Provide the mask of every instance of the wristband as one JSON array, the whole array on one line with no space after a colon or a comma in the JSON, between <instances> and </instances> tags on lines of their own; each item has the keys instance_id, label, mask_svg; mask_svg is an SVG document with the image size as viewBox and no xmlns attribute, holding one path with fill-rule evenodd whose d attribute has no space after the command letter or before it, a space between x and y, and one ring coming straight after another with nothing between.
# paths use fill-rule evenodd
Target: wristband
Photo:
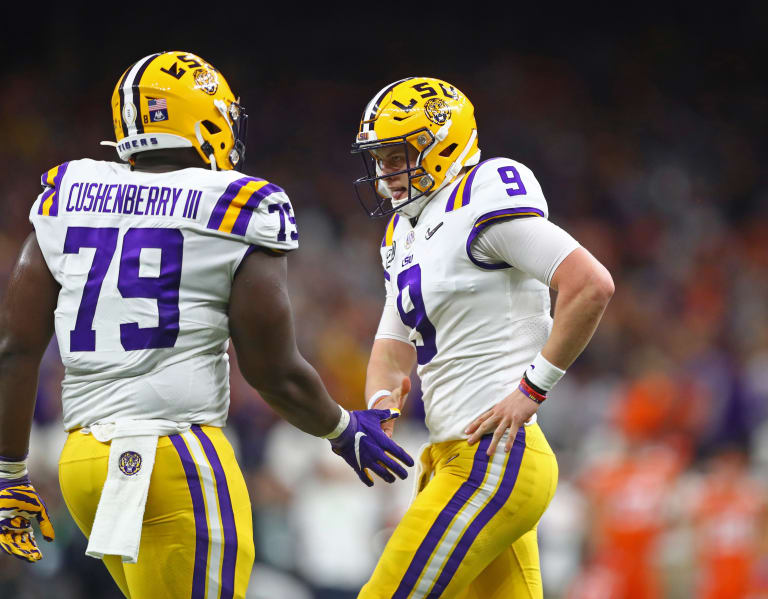
<instances>
[{"instance_id":1,"label":"wristband","mask_svg":"<svg viewBox=\"0 0 768 599\"><path fill-rule=\"evenodd\" d=\"M369 398L367 403L368 409L372 409L376 402L380 399L387 396L391 396L391 391L386 389L381 389L376 392Z\"/></svg>"},{"instance_id":2,"label":"wristband","mask_svg":"<svg viewBox=\"0 0 768 599\"><path fill-rule=\"evenodd\" d=\"M339 407L341 412L339 421L334 429L329 433L325 435L321 436L321 438L332 440L338 437L342 434L349 424L350 418L349 412L340 406Z\"/></svg>"},{"instance_id":3,"label":"wristband","mask_svg":"<svg viewBox=\"0 0 768 599\"><path fill-rule=\"evenodd\" d=\"M538 404L542 404L546 398L546 393L541 393L531 385L526 376L524 375L519 384L518 389L525 395Z\"/></svg>"},{"instance_id":4,"label":"wristband","mask_svg":"<svg viewBox=\"0 0 768 599\"><path fill-rule=\"evenodd\" d=\"M13 480L26 477L28 474L26 458L13 459L0 456L0 480Z\"/></svg>"},{"instance_id":5,"label":"wristband","mask_svg":"<svg viewBox=\"0 0 768 599\"><path fill-rule=\"evenodd\" d=\"M527 377L529 382L546 393L551 390L566 372L554 365L544 358L540 352L539 352L525 372L525 376Z\"/></svg>"}]
</instances>

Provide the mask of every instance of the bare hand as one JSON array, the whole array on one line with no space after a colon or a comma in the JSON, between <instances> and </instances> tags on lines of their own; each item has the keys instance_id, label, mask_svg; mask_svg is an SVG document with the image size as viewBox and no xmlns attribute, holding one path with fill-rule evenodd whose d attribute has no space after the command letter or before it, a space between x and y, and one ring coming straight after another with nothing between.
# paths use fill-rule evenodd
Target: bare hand
<instances>
[{"instance_id":1,"label":"bare hand","mask_svg":"<svg viewBox=\"0 0 768 599\"><path fill-rule=\"evenodd\" d=\"M493 438L486 452L488 456L492 455L505 432L509 429L510 434L505 446L505 451L509 452L513 445L517 430L537 412L539 405L517 389L492 408L481 415L469 424L464 432L470 435L467 442L471 445L477 442L485 435L493 430Z\"/></svg>"},{"instance_id":2,"label":"bare hand","mask_svg":"<svg viewBox=\"0 0 768 599\"><path fill-rule=\"evenodd\" d=\"M401 410L407 398L411 385L409 377L403 377L400 386L393 389L391 395L385 396L376 401L372 408L381 409L394 409ZM382 422L382 429L391 439L394 429L394 419Z\"/></svg>"}]
</instances>

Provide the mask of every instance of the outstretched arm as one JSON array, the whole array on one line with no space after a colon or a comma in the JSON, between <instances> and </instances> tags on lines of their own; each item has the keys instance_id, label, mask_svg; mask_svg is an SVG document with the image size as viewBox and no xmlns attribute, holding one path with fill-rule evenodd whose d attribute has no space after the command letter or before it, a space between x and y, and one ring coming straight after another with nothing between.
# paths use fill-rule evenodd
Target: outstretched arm
<instances>
[{"instance_id":1,"label":"outstretched arm","mask_svg":"<svg viewBox=\"0 0 768 599\"><path fill-rule=\"evenodd\" d=\"M293 316L287 289L287 258L257 251L245 258L234 280L229 306L230 332L237 353L239 366L245 378L284 419L303 431L316 436L322 436L332 431L339 420L339 407L329 395L316 371L301 355L296 344Z\"/></svg>"},{"instance_id":2,"label":"outstretched arm","mask_svg":"<svg viewBox=\"0 0 768 599\"><path fill-rule=\"evenodd\" d=\"M366 472L366 467L389 482L395 481L392 472L405 479L408 473L384 452L409 465L413 464L411 457L381 432L380 421L396 417L400 412L385 410L370 410L348 413L332 400L316 371L300 354L296 345L292 312L287 292L287 259L257 251L246 257L233 282L229 310L231 335L238 354L239 365L246 379L283 418L301 430L316 436L330 436L332 448L350 464L364 483L370 486L373 482Z\"/></svg>"}]
</instances>

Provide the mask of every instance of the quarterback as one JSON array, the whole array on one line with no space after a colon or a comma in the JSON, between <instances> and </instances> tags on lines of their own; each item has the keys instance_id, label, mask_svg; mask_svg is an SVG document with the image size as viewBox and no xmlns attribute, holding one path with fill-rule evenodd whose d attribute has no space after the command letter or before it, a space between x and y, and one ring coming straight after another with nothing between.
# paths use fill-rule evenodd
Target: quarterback
<instances>
[{"instance_id":1,"label":"quarterback","mask_svg":"<svg viewBox=\"0 0 768 599\"><path fill-rule=\"evenodd\" d=\"M42 174L43 190L29 212L35 232L25 241L0 308L0 548L30 563L42 558L30 522L36 519L46 540L54 540L54 529L27 472L26 461L40 359L54 331L66 372L62 387L63 423L69 434L58 465L62 495L75 521L89 540L87 554L102 559L124 596L131 598L244 598L254 556L250 501L234 452L223 433L229 405L228 339L232 338L244 376L282 417L309 434L329 438L333 450L350 464L365 484L372 485L369 470L389 482L407 475L398 460L412 466L412 459L382 432L381 422L399 415L390 409L347 412L331 399L318 376L297 350L286 284L286 252L297 248L296 220L288 196L277 184L242 174L247 116L222 75L202 58L186 52L165 52L143 57L122 74L111 97L118 161L71 160Z\"/></svg>"},{"instance_id":2,"label":"quarterback","mask_svg":"<svg viewBox=\"0 0 768 599\"><path fill-rule=\"evenodd\" d=\"M401 408L410 387L408 376L415 364L421 381L430 441L419 456L415 498L387 544L371 578L358 595L362 598L542 598L542 589L536 537L536 525L556 490L558 464L535 418L538 407L590 339L614 290L609 272L568 234L548 220L548 208L541 187L529 168L505 156L481 161L473 106L464 94L444 80L413 76L382 88L365 108L352 152L362 155L368 174L354 182L359 198L370 217L391 215L381 247L387 297L367 368L366 395L369 406ZM550 316L549 287L558 291L553 320ZM385 421L382 428L390 435L394 424Z\"/></svg>"}]
</instances>

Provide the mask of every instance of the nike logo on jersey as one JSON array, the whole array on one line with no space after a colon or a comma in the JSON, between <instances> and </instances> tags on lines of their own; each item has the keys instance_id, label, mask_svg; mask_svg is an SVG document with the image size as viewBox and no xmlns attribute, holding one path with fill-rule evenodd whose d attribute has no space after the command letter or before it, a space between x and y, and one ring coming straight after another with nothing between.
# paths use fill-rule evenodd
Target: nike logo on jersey
<instances>
[{"instance_id":1,"label":"nike logo on jersey","mask_svg":"<svg viewBox=\"0 0 768 599\"><path fill-rule=\"evenodd\" d=\"M433 230L428 227L425 235L425 239L430 239L439 229L443 224L443 222L440 222Z\"/></svg>"},{"instance_id":2,"label":"nike logo on jersey","mask_svg":"<svg viewBox=\"0 0 768 599\"><path fill-rule=\"evenodd\" d=\"M362 470L360 458L360 444L362 437L366 436L366 434L362 432L357 432L355 436L355 442L354 446L356 459L357 460L358 468Z\"/></svg>"}]
</instances>

